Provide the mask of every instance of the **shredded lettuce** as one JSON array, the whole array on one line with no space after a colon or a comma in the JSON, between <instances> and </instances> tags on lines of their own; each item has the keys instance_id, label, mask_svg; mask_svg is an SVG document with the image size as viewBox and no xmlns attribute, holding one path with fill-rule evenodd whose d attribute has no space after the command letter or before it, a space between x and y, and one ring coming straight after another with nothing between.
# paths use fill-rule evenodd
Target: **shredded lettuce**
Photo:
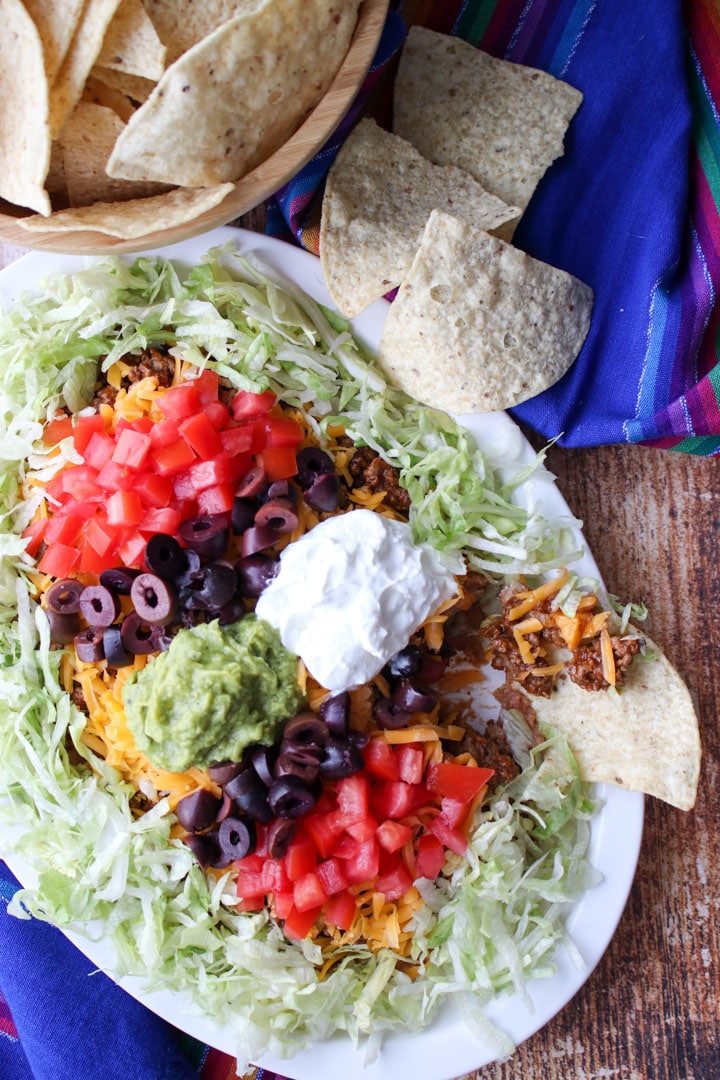
<instances>
[{"instance_id":1,"label":"shredded lettuce","mask_svg":"<svg viewBox=\"0 0 720 1080\"><path fill-rule=\"evenodd\" d=\"M445 550L463 551L469 565L502 574L539 571L568 557L563 527L513 503L515 481L503 482L464 430L444 414L420 406L390 386L352 338L345 322L257 265L217 250L188 273L160 259L100 260L75 275L48 278L38 298L24 297L0 321L0 807L3 819L20 830L19 847L38 873L38 888L20 890L10 907L19 918L33 916L85 933L112 937L120 973L141 974L149 984L190 992L199 1006L235 1032L240 1063L269 1052L284 1057L340 1031L374 1045L390 1029L417 1030L429 1024L449 997L472 1028L506 1057L512 1044L489 1024L481 1007L500 993L525 993L526 980L552 973L554 950L566 940L562 916L594 879L587 858L591 805L566 745L556 736L532 754L523 773L478 815L467 856L451 858L446 879L418 882L426 904L415 917L413 955L420 975L412 980L389 949L373 956L364 946L343 948L327 979L318 979L318 946L288 941L266 913L238 913L227 875L214 882L201 871L187 846L169 838L174 819L164 800L140 818L131 811L132 787L81 742L84 720L58 682L61 652L51 649L47 618L32 598L31 561L18 534L33 516L37 497L24 482L30 471L46 479L75 453L69 439L52 460L41 441L42 423L63 406L77 412L90 402L98 362L106 369L128 350L163 341L200 369L209 365L238 387L275 390L284 401L308 407L320 434L339 418L356 441L372 446L400 468L411 497L414 535Z\"/></svg>"}]
</instances>

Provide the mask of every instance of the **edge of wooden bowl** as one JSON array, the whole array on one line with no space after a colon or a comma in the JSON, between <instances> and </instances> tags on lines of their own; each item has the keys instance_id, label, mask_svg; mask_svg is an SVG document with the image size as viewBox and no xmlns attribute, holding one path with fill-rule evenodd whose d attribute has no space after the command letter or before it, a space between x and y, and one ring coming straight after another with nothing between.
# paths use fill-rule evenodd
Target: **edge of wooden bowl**
<instances>
[{"instance_id":1,"label":"edge of wooden bowl","mask_svg":"<svg viewBox=\"0 0 720 1080\"><path fill-rule=\"evenodd\" d=\"M0 241L26 248L71 254L101 254L138 251L179 242L225 224L254 208L276 191L303 167L330 136L347 112L371 65L387 15L389 0L363 0L359 9L357 23L349 49L328 90L300 127L275 153L238 181L222 202L192 220L131 239L115 237L98 230L79 230L71 232L31 231L22 228L16 221L25 214L19 209L17 214L0 213Z\"/></svg>"}]
</instances>

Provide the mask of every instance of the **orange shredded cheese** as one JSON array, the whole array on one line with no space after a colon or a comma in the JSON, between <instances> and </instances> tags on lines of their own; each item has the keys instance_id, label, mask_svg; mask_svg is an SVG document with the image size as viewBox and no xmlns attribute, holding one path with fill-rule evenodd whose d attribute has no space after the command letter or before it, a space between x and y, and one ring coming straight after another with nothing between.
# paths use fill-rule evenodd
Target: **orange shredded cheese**
<instances>
[{"instance_id":1,"label":"orange shredded cheese","mask_svg":"<svg viewBox=\"0 0 720 1080\"><path fill-rule=\"evenodd\" d=\"M603 673L604 678L610 686L615 686L616 682L616 670L611 638L607 628L603 627L600 636L600 644Z\"/></svg>"},{"instance_id":2,"label":"orange shredded cheese","mask_svg":"<svg viewBox=\"0 0 720 1080\"><path fill-rule=\"evenodd\" d=\"M526 590L517 594L517 598L523 601L511 609L507 616L510 621L520 618L540 603L559 591L569 578L569 571L565 568L561 573L533 590Z\"/></svg>"},{"instance_id":3,"label":"orange shredded cheese","mask_svg":"<svg viewBox=\"0 0 720 1080\"><path fill-rule=\"evenodd\" d=\"M525 635L542 631L544 625L536 618L532 618L524 621L513 628L513 634L519 649L521 657L524 663L528 665L533 665L536 656L529 643L526 639Z\"/></svg>"}]
</instances>

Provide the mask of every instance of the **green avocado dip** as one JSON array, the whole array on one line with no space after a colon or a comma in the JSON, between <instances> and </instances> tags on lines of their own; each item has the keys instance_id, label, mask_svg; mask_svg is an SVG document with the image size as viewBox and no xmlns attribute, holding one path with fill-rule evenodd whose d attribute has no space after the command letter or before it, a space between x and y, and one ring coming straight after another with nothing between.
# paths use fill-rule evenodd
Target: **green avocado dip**
<instances>
[{"instance_id":1,"label":"green avocado dip","mask_svg":"<svg viewBox=\"0 0 720 1080\"><path fill-rule=\"evenodd\" d=\"M297 713L305 700L297 682L298 658L285 649L275 628L250 614L238 622L222 628L217 621L178 631L168 650L155 657L145 668L130 678L122 691L128 724L139 749L158 767L181 772L192 766L204 767L219 761L239 761L244 748L255 742L272 743L282 722Z\"/></svg>"}]
</instances>

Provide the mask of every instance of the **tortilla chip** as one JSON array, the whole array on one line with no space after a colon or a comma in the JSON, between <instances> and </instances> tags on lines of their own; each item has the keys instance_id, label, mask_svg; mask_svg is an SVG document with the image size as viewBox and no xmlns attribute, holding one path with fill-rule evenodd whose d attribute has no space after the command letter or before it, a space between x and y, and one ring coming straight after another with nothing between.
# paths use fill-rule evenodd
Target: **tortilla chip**
<instances>
[{"instance_id":1,"label":"tortilla chip","mask_svg":"<svg viewBox=\"0 0 720 1080\"><path fill-rule=\"evenodd\" d=\"M537 394L559 380L577 356L589 329L593 294L590 288L565 272L538 261L501 240L437 210L431 214L413 264L390 309L380 342L379 359L384 369L407 392L428 405L455 413L478 413L506 409Z\"/></svg>"},{"instance_id":2,"label":"tortilla chip","mask_svg":"<svg viewBox=\"0 0 720 1080\"><path fill-rule=\"evenodd\" d=\"M165 67L166 51L162 44L141 0L123 0L108 28L96 63L106 68L137 75L154 80L159 79Z\"/></svg>"},{"instance_id":3,"label":"tortilla chip","mask_svg":"<svg viewBox=\"0 0 720 1080\"><path fill-rule=\"evenodd\" d=\"M320 0L266 0L261 9L232 19L180 57L165 72L149 99L133 116L116 145L107 168L111 175L128 179L149 179L195 187L236 180L282 145L324 93L347 52L357 17L358 0L336 0L331 7Z\"/></svg>"},{"instance_id":4,"label":"tortilla chip","mask_svg":"<svg viewBox=\"0 0 720 1080\"><path fill-rule=\"evenodd\" d=\"M42 41L47 81L51 85L68 50L84 6L84 0L25 0L24 6L37 27Z\"/></svg>"},{"instance_id":5,"label":"tortilla chip","mask_svg":"<svg viewBox=\"0 0 720 1080\"><path fill-rule=\"evenodd\" d=\"M125 124L134 112L137 106L128 96L108 86L91 74L86 82L81 100L112 109Z\"/></svg>"},{"instance_id":6,"label":"tortilla chip","mask_svg":"<svg viewBox=\"0 0 720 1080\"><path fill-rule=\"evenodd\" d=\"M81 101L64 125L61 140L64 163L64 171L70 207L86 206L96 202L115 202L158 194L171 189L166 185L113 179L106 173L106 164L118 136L124 130L125 124L113 110L102 105Z\"/></svg>"},{"instance_id":7,"label":"tortilla chip","mask_svg":"<svg viewBox=\"0 0 720 1080\"><path fill-rule=\"evenodd\" d=\"M562 674L558 677L558 687L549 698L532 697L531 702L539 721L561 731L567 736L584 780L603 782L655 796L683 810L690 810L695 802L699 776L701 753L698 720L690 694L682 678L655 643L643 631L631 630L645 638L647 647L658 659L636 659L628 671L625 684L616 697L607 693L586 691Z\"/></svg>"},{"instance_id":8,"label":"tortilla chip","mask_svg":"<svg viewBox=\"0 0 720 1080\"><path fill-rule=\"evenodd\" d=\"M347 139L329 173L322 208L320 256L327 287L340 311L351 318L399 284L406 276L422 238L423 229L433 209L443 209L470 224L509 240L521 212L486 192L469 174L453 166L436 166L424 159L408 142L381 129L373 120L363 120Z\"/></svg>"},{"instance_id":9,"label":"tortilla chip","mask_svg":"<svg viewBox=\"0 0 720 1080\"><path fill-rule=\"evenodd\" d=\"M195 0L144 0L144 5L160 39L167 50L167 62L171 63L226 22L238 15L257 10L266 0L204 0L200 3Z\"/></svg>"},{"instance_id":10,"label":"tortilla chip","mask_svg":"<svg viewBox=\"0 0 720 1080\"><path fill-rule=\"evenodd\" d=\"M134 239L173 228L184 223L193 221L202 214L218 205L233 189L233 184L225 184L206 189L176 189L162 195L122 202L108 203L99 203L89 206L59 211L46 218L36 216L19 219L18 225L30 232L57 233L91 230L122 239Z\"/></svg>"},{"instance_id":11,"label":"tortilla chip","mask_svg":"<svg viewBox=\"0 0 720 1080\"><path fill-rule=\"evenodd\" d=\"M20 0L7 0L3 5L3 24L0 36L0 98L4 119L0 127L0 197L20 206L30 207L42 214L50 214L50 201L44 185L50 162L51 146L48 112L48 90L41 37L36 26Z\"/></svg>"},{"instance_id":12,"label":"tortilla chip","mask_svg":"<svg viewBox=\"0 0 720 1080\"><path fill-rule=\"evenodd\" d=\"M394 95L394 130L413 144L428 159L439 164L454 164L471 173L482 186L508 203L525 209L536 187L551 163L563 153L563 139L568 126L583 99L580 91L542 71L495 58L454 37L415 26L411 28L400 60Z\"/></svg>"},{"instance_id":13,"label":"tortilla chip","mask_svg":"<svg viewBox=\"0 0 720 1080\"><path fill-rule=\"evenodd\" d=\"M99 83L123 95L132 101L140 104L146 101L150 96L157 84L156 80L133 74L96 65L92 68L91 76Z\"/></svg>"},{"instance_id":14,"label":"tortilla chip","mask_svg":"<svg viewBox=\"0 0 720 1080\"><path fill-rule=\"evenodd\" d=\"M50 121L52 138L57 138L65 121L80 100L86 80L101 49L105 34L121 0L86 0L81 19L77 26L70 45L51 88L50 95Z\"/></svg>"}]
</instances>

